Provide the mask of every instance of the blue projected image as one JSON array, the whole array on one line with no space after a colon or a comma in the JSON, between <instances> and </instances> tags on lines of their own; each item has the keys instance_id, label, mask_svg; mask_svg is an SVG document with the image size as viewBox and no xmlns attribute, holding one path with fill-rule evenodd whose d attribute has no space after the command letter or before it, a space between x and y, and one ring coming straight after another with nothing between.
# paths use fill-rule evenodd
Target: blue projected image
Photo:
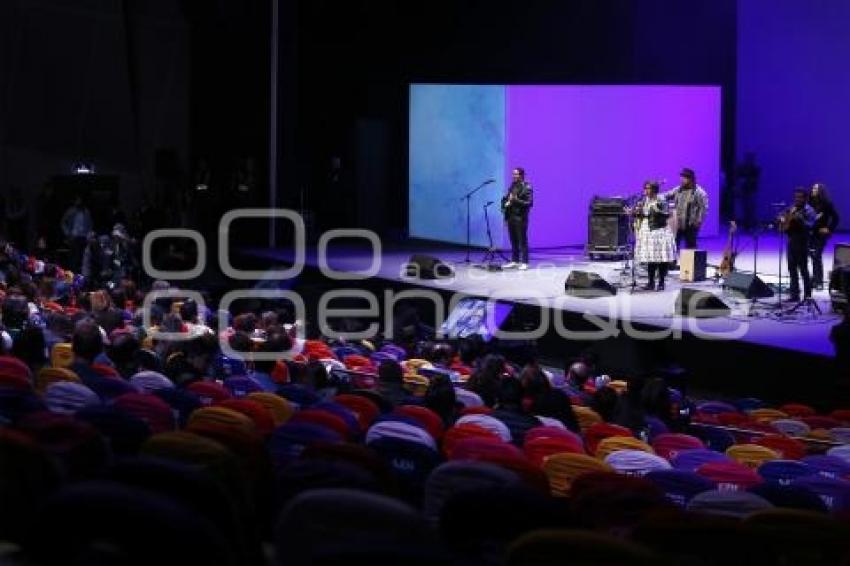
<instances>
[{"instance_id":1,"label":"blue projected image","mask_svg":"<svg viewBox=\"0 0 850 566\"><path fill-rule=\"evenodd\" d=\"M496 181L483 187L470 198L472 245L484 246L488 245L483 208L488 201L497 201L489 210L494 242L497 246L502 240L503 225L497 204L505 188L504 170L505 152L505 87L473 85L429 85L417 84L410 87L409 202L409 232L412 237L458 243L466 243L466 203L462 196L490 178Z\"/></svg>"}]
</instances>

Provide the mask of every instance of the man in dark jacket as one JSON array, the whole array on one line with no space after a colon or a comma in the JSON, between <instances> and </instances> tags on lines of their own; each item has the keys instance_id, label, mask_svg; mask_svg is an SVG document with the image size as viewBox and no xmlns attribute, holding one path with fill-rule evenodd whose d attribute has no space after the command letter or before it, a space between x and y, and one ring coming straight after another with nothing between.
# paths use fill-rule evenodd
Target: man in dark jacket
<instances>
[{"instance_id":1,"label":"man in dark jacket","mask_svg":"<svg viewBox=\"0 0 850 566\"><path fill-rule=\"evenodd\" d=\"M816 215L809 244L809 249L812 260L812 285L814 289L821 290L824 285L823 262L823 253L829 239L836 229L839 223L839 216L834 205L829 197L824 184L816 182L811 188L809 194L809 204L813 209Z\"/></svg>"},{"instance_id":2,"label":"man in dark jacket","mask_svg":"<svg viewBox=\"0 0 850 566\"><path fill-rule=\"evenodd\" d=\"M513 168L512 177L512 183L507 193L502 199L502 209L508 226L512 250L512 261L505 265L506 268L517 267L521 270L528 269L528 235L527 237L529 212L533 204L533 190L530 183L525 180L525 170L521 167Z\"/></svg>"}]
</instances>

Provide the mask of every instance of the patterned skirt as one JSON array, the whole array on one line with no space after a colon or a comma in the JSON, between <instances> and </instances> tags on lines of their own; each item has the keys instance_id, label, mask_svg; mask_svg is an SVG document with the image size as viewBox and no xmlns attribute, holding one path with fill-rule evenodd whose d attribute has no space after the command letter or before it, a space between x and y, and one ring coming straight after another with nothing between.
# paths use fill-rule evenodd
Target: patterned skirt
<instances>
[{"instance_id":1,"label":"patterned skirt","mask_svg":"<svg viewBox=\"0 0 850 566\"><path fill-rule=\"evenodd\" d=\"M644 222L637 234L635 254L636 261L642 263L671 263L676 261L676 245L674 236L671 230L666 227L655 230L650 230Z\"/></svg>"}]
</instances>

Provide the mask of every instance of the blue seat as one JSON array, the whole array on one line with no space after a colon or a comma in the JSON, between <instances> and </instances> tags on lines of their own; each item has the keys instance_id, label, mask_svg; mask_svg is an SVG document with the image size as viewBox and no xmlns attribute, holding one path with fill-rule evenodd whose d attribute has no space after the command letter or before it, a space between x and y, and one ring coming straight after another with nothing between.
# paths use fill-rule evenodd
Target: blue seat
<instances>
[{"instance_id":1,"label":"blue seat","mask_svg":"<svg viewBox=\"0 0 850 566\"><path fill-rule=\"evenodd\" d=\"M804 462L793 460L772 460L764 463L758 467L757 471L765 480L783 485L788 485L796 478L803 477L817 473L817 470Z\"/></svg>"},{"instance_id":2,"label":"blue seat","mask_svg":"<svg viewBox=\"0 0 850 566\"><path fill-rule=\"evenodd\" d=\"M441 459L437 451L425 446L420 443L393 437L384 437L370 442L368 446L378 454L389 466L397 480L401 495L407 501L418 504L421 500L426 480L436 466L440 463Z\"/></svg>"}]
</instances>

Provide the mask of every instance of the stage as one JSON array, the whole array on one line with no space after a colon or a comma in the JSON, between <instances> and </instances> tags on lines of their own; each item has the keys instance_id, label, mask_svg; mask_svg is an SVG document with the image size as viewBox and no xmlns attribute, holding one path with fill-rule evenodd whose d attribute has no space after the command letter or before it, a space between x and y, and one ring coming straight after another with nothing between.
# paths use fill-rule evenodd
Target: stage
<instances>
[{"instance_id":1,"label":"stage","mask_svg":"<svg viewBox=\"0 0 850 566\"><path fill-rule=\"evenodd\" d=\"M475 249L470 252L471 263L466 263L466 248L430 242L410 241L381 246L380 255L373 258L368 245L330 244L326 264L333 270L349 274L375 269L375 276L360 280L331 281L319 273L316 246L308 246L305 256L305 280L294 287L308 294L333 289L370 289L381 301L381 291L435 291L449 304L454 295L472 295L527 306L525 310L542 313L539 352L556 364L584 349L593 348L613 368L653 367L667 363L684 367L693 383L706 390L774 398L806 398L810 403L825 400L832 394L833 346L829 339L831 327L841 320L831 309L828 290L814 292L820 313L811 310L788 313L793 303L778 304L777 296L752 302L725 289L713 279L714 268L709 267L707 280L696 283L680 283L678 271L669 275L665 292L639 290L647 278L638 272L638 290L631 291L631 274L622 261L589 261L581 246L532 250L529 270L488 271L476 266L485 252ZM703 290L719 297L731 310L728 315L711 318L690 318L674 315L675 300L682 286ZM593 271L618 288L615 297L581 298L565 294L564 284L571 270ZM777 235L762 235L758 242L758 276L775 289L779 281L780 242ZM453 267L454 276L434 281L406 276L405 266L415 253L436 257ZM293 262L292 250L250 249L242 252L268 268ZM753 271L754 243L750 237L741 236L736 266L739 271ZM708 265L720 264L726 238L701 239L700 247L708 252ZM801 373L817 378L821 386L799 393L797 380ZM832 268L832 244L824 258L826 274ZM783 297L787 297L787 270L783 259Z\"/></svg>"}]
</instances>

